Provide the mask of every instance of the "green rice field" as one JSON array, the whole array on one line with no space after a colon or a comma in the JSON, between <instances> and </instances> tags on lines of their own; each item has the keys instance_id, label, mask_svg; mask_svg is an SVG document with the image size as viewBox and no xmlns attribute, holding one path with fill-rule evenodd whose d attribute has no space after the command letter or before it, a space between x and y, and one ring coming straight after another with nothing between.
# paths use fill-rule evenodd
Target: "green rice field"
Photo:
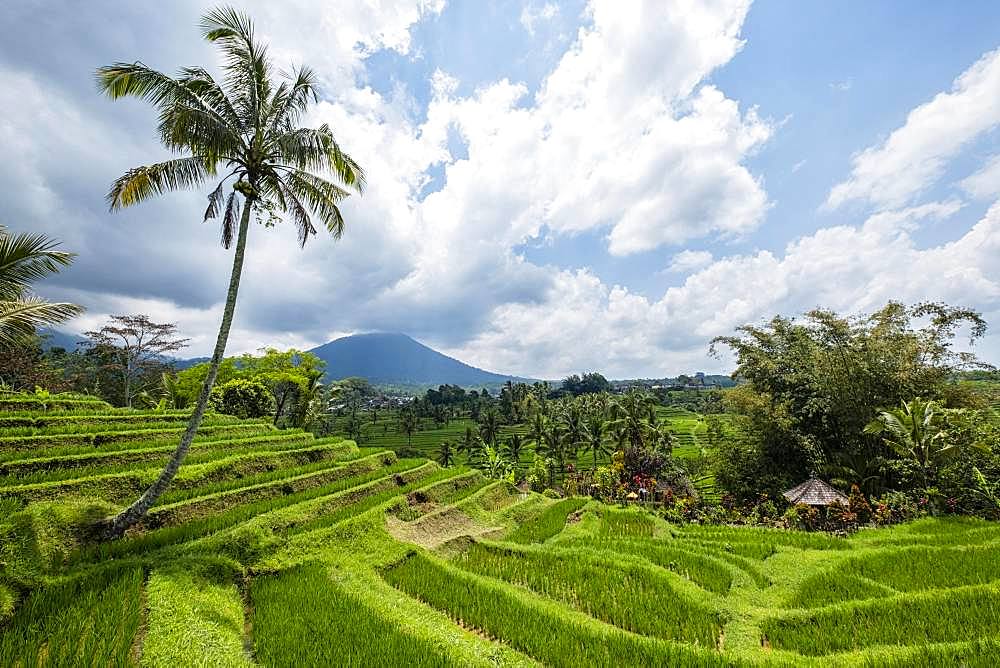
<instances>
[{"instance_id":1,"label":"green rice field","mask_svg":"<svg viewBox=\"0 0 1000 668\"><path fill-rule=\"evenodd\" d=\"M0 406L0 666L820 666L997 666L1000 660L1000 525L975 519L927 519L887 529L866 529L848 537L760 528L669 524L642 509L611 507L585 498L552 499L492 480L462 464L445 469L429 459L441 437L458 438L465 421L413 434L413 452L398 453L400 433L373 434L361 447L342 437L316 438L308 432L276 430L266 423L210 414L174 484L142 522L117 541L97 543L87 528L140 494L169 457L183 412L124 411L81 398L46 407L11 395ZM697 414L670 411L678 451L700 447L705 424Z\"/></svg>"}]
</instances>

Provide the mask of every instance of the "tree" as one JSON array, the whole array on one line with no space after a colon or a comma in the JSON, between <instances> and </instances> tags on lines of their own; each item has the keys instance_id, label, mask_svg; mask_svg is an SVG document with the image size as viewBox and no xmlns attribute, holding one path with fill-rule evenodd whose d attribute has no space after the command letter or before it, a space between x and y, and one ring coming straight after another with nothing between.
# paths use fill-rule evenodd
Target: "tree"
<instances>
[{"instance_id":1,"label":"tree","mask_svg":"<svg viewBox=\"0 0 1000 668\"><path fill-rule=\"evenodd\" d=\"M609 424L603 418L603 416L597 413L593 413L587 419L585 425L585 443L588 450L592 453L593 459L593 465L592 470L596 473L598 454L608 454L609 450L605 444L604 439Z\"/></svg>"},{"instance_id":2,"label":"tree","mask_svg":"<svg viewBox=\"0 0 1000 668\"><path fill-rule=\"evenodd\" d=\"M925 487L931 481L935 468L958 452L960 441L951 439L945 422L946 410L941 408L936 402L915 398L908 402L902 402L900 408L880 412L876 419L865 427L865 433L880 435L884 443L901 457L911 459L919 466Z\"/></svg>"},{"instance_id":3,"label":"tree","mask_svg":"<svg viewBox=\"0 0 1000 668\"><path fill-rule=\"evenodd\" d=\"M986 333L986 324L978 312L938 303L924 303L908 306L892 301L874 313L845 317L824 309L812 310L799 319L777 316L764 325L739 327L735 335L715 338L711 350L727 347L736 354L736 376L745 382L726 392L724 402L729 412L744 419L733 420L733 441L742 451L726 446L722 459L742 468L738 471L717 470L717 481L724 487L731 482L739 488L727 491L754 496L761 491L775 492L801 481L806 475L846 459L858 461L879 448L879 438L864 428L885 408L918 397L949 403L950 407L961 407L963 399L956 389L956 371L984 366L972 354L952 349L959 332L966 331L972 344ZM848 481L861 486L862 479Z\"/></svg>"},{"instance_id":4,"label":"tree","mask_svg":"<svg viewBox=\"0 0 1000 668\"><path fill-rule=\"evenodd\" d=\"M408 447L412 445L412 434L418 429L418 420L414 411L408 409L400 412L399 426L400 430L407 435L407 441Z\"/></svg>"},{"instance_id":5,"label":"tree","mask_svg":"<svg viewBox=\"0 0 1000 668\"><path fill-rule=\"evenodd\" d=\"M123 402L126 407L131 407L134 395L141 389L135 386L135 382L142 373L154 367L163 367L165 354L185 348L190 339L176 337L177 325L172 323L154 323L147 315L138 315L113 315L110 322L98 330L83 333L90 339L90 345L104 348L111 352L115 363L114 368L121 376L123 388Z\"/></svg>"},{"instance_id":6,"label":"tree","mask_svg":"<svg viewBox=\"0 0 1000 668\"><path fill-rule=\"evenodd\" d=\"M352 189L361 192L365 178L359 165L340 149L328 125L313 129L298 127L298 121L311 104L318 100L316 75L308 67L298 67L276 83L266 46L255 39L253 24L247 16L225 7L211 10L200 21L205 39L221 48L225 76L221 85L203 67L186 67L176 79L138 63L118 63L98 69L98 85L110 98L134 97L148 101L160 112L158 131L163 145L181 157L129 170L113 184L107 197L112 211L131 206L165 192L201 186L217 175L220 164L227 171L210 193L203 220L221 219L223 247L235 247L230 283L210 367L184 435L165 468L143 495L120 513L105 527L107 536L118 536L142 517L170 484L187 452L202 419L224 354L237 300L252 211L261 223L269 226L285 215L295 226L301 246L316 232L314 217L339 239L346 225L337 205ZM320 171L332 173L342 186L314 173ZM226 182L235 179L227 198Z\"/></svg>"},{"instance_id":7,"label":"tree","mask_svg":"<svg viewBox=\"0 0 1000 668\"><path fill-rule=\"evenodd\" d=\"M498 436L500 427L500 416L496 409L491 406L480 416L480 433L484 441L492 446L496 446Z\"/></svg>"},{"instance_id":8,"label":"tree","mask_svg":"<svg viewBox=\"0 0 1000 668\"><path fill-rule=\"evenodd\" d=\"M5 226L0 225L0 347L21 347L32 344L36 327L61 323L82 313L84 308L74 304L50 302L31 294L31 286L36 281L58 272L72 263L75 254L57 250L58 243L41 234L10 234Z\"/></svg>"},{"instance_id":9,"label":"tree","mask_svg":"<svg viewBox=\"0 0 1000 668\"><path fill-rule=\"evenodd\" d=\"M520 461L522 451L525 443L524 438L519 434L513 433L507 438L506 451L513 466L517 467Z\"/></svg>"},{"instance_id":10,"label":"tree","mask_svg":"<svg viewBox=\"0 0 1000 668\"><path fill-rule=\"evenodd\" d=\"M442 466L446 468L451 467L454 462L454 447L452 441L448 440L443 440L439 446L437 454L437 462Z\"/></svg>"},{"instance_id":11,"label":"tree","mask_svg":"<svg viewBox=\"0 0 1000 668\"><path fill-rule=\"evenodd\" d=\"M236 416L242 419L260 418L269 415L274 409L274 398L266 384L256 379L235 378L214 388L209 402L217 412Z\"/></svg>"},{"instance_id":12,"label":"tree","mask_svg":"<svg viewBox=\"0 0 1000 668\"><path fill-rule=\"evenodd\" d=\"M467 461L471 464L477 459L482 452L483 448L483 441L471 427L466 427L463 437L459 444L458 449L466 455Z\"/></svg>"}]
</instances>

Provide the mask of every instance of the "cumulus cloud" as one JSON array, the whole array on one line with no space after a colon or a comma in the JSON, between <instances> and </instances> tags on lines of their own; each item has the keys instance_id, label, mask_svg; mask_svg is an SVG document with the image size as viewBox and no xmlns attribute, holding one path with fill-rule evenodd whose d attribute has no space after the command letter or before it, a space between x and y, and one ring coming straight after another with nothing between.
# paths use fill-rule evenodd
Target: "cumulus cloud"
<instances>
[{"instance_id":1,"label":"cumulus cloud","mask_svg":"<svg viewBox=\"0 0 1000 668\"><path fill-rule=\"evenodd\" d=\"M996 312L996 279L988 258L996 255L996 213L954 243L920 250L912 236L918 221L955 212L953 201L874 217L859 227L828 228L789 244L783 254L761 252L714 259L708 251L674 252L669 267L690 276L655 299L602 279L592 269L571 270L532 263L516 251L529 238L594 234L617 256L670 250L687 240L741 238L759 227L771 205L762 180L747 167L748 160L774 133L776 126L707 81L740 51L748 1L727 0L711 3L590 1L585 25L536 91L517 81L474 82L473 93L461 96L456 78L438 69L426 83L432 100L419 108L404 86L382 93L369 85L366 58L384 48L413 56L413 25L441 10L443 2L391 0L333 8L302 1L293 7L259 4L250 7L279 64L308 63L321 72L327 92L306 123L328 123L369 174L369 190L343 204L349 231L338 244L320 235L300 251L290 230L253 227L230 352L253 350L263 345L311 346L355 330L403 330L479 365L522 375L553 376L590 367L621 376L728 366L705 358L706 340L746 321L823 304L839 309L870 308L891 297L964 299L970 293ZM81 254L75 266L43 287L53 297L73 299L92 309L74 329L92 328L109 312L143 312L180 325L195 355L210 351L232 256L218 246L218 228L199 224L205 193L175 194L113 216L107 213L102 194L122 170L163 156L152 133L156 115L141 103L110 103L94 94L90 76L95 65L136 57L162 69L215 60L192 25L206 5L191 0L182 7L115 10L96 7L82 15L67 4L0 7L0 143L19 158L0 164L7 195L0 203L0 217L16 229L45 230ZM53 26L53 48L40 52L12 27L40 18ZM135 28L152 20L161 28L148 34ZM87 29L72 30L71 14Z\"/></svg>"},{"instance_id":2,"label":"cumulus cloud","mask_svg":"<svg viewBox=\"0 0 1000 668\"><path fill-rule=\"evenodd\" d=\"M543 303L536 305L508 304L495 311L491 327L455 353L484 360L495 368L510 369L525 363L544 377L556 378L585 369L601 369L616 377L667 375L682 370L703 369L723 372L731 369L731 360L713 360L707 356L707 341L742 324L760 321L778 313L795 314L820 306L844 313L870 312L891 300L909 301L940 300L953 304L979 306L994 323L1000 316L1000 276L995 269L995 258L1000 249L1000 203L994 205L974 227L955 241L921 249L912 235L921 222L951 216L959 205L947 201L872 216L861 225L828 227L789 243L781 255L767 251L721 258L688 277L682 285L667 289L659 299L649 299L620 286L607 286L589 271L560 272ZM989 359L1000 353L1000 337L993 333L979 351Z\"/></svg>"},{"instance_id":3,"label":"cumulus cloud","mask_svg":"<svg viewBox=\"0 0 1000 668\"><path fill-rule=\"evenodd\" d=\"M699 251L686 250L674 255L667 271L682 273L686 273L696 269L699 269L711 263L713 259L712 253L708 251Z\"/></svg>"},{"instance_id":4,"label":"cumulus cloud","mask_svg":"<svg viewBox=\"0 0 1000 668\"><path fill-rule=\"evenodd\" d=\"M1000 155L995 155L986 162L978 171L962 180L959 185L971 196L978 199L989 199L1000 195Z\"/></svg>"},{"instance_id":5,"label":"cumulus cloud","mask_svg":"<svg viewBox=\"0 0 1000 668\"><path fill-rule=\"evenodd\" d=\"M836 207L850 200L864 200L879 208L891 208L905 205L939 178L949 162L968 143L1000 124L1000 49L984 55L954 81L951 91L939 93L930 101L917 107L910 112L904 125L896 130L880 145L869 147L854 157L850 177L831 189L826 203L828 207Z\"/></svg>"}]
</instances>

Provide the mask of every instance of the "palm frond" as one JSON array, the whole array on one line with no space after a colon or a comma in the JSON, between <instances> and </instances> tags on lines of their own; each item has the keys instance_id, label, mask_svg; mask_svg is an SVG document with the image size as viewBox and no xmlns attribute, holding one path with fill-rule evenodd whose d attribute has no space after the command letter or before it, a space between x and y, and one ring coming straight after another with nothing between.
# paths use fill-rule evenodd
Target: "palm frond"
<instances>
[{"instance_id":1,"label":"palm frond","mask_svg":"<svg viewBox=\"0 0 1000 668\"><path fill-rule=\"evenodd\" d=\"M114 182L107 196L107 200L112 211L125 207L140 203L153 195L200 185L216 173L214 161L201 156L191 156L131 169Z\"/></svg>"},{"instance_id":2,"label":"palm frond","mask_svg":"<svg viewBox=\"0 0 1000 668\"><path fill-rule=\"evenodd\" d=\"M184 104L215 117L218 124L239 129L239 120L227 98L207 73L194 67L183 71L181 79L175 79L140 62L132 63L119 62L98 69L96 76L99 89L111 98L135 97L151 103L161 110L179 104Z\"/></svg>"},{"instance_id":3,"label":"palm frond","mask_svg":"<svg viewBox=\"0 0 1000 668\"><path fill-rule=\"evenodd\" d=\"M0 301L0 345L16 346L29 339L34 334L35 328L60 323L81 314L84 309L77 304L50 302L34 296L29 296L18 300L8 301Z\"/></svg>"},{"instance_id":4,"label":"palm frond","mask_svg":"<svg viewBox=\"0 0 1000 668\"><path fill-rule=\"evenodd\" d=\"M363 192L366 178L363 170L357 162L341 150L328 125L324 124L317 128L300 128L281 134L273 140L273 148L285 162L300 170L327 170L336 175L341 182L359 193Z\"/></svg>"},{"instance_id":5,"label":"palm frond","mask_svg":"<svg viewBox=\"0 0 1000 668\"><path fill-rule=\"evenodd\" d=\"M236 197L236 191L232 191L228 198L225 211L222 222L221 238L221 242L224 248L229 249L232 243L235 233L238 219L240 218L240 205L239 201Z\"/></svg>"},{"instance_id":6,"label":"palm frond","mask_svg":"<svg viewBox=\"0 0 1000 668\"><path fill-rule=\"evenodd\" d=\"M215 190L208 195L208 204L203 218L203 222L216 218L222 206L224 195L224 180L221 180Z\"/></svg>"},{"instance_id":7,"label":"palm frond","mask_svg":"<svg viewBox=\"0 0 1000 668\"><path fill-rule=\"evenodd\" d=\"M317 82L317 77L311 68L303 66L295 70L290 78L289 82L283 82L276 90L269 105L268 114L269 119L268 126L271 134L290 131L301 115L307 108L309 103L318 101Z\"/></svg>"},{"instance_id":8,"label":"palm frond","mask_svg":"<svg viewBox=\"0 0 1000 668\"><path fill-rule=\"evenodd\" d=\"M228 88L236 93L233 101L241 117L252 122L252 126L260 130L263 106L270 96L270 64L265 46L255 41L253 23L247 15L229 7L219 7L211 10L202 17L201 24L204 39L220 45L226 60L224 66Z\"/></svg>"},{"instance_id":9,"label":"palm frond","mask_svg":"<svg viewBox=\"0 0 1000 668\"><path fill-rule=\"evenodd\" d=\"M58 272L62 268L71 264L75 254L57 250L58 243L40 234L8 234L5 229L0 225L0 300L15 300L26 291L32 282Z\"/></svg>"},{"instance_id":10,"label":"palm frond","mask_svg":"<svg viewBox=\"0 0 1000 668\"><path fill-rule=\"evenodd\" d=\"M289 170L285 176L285 182L289 190L302 200L308 203L309 207L323 223L334 237L339 239L343 233L345 225L342 215L337 205L339 201L348 196L348 193L338 186L324 179L300 170Z\"/></svg>"}]
</instances>

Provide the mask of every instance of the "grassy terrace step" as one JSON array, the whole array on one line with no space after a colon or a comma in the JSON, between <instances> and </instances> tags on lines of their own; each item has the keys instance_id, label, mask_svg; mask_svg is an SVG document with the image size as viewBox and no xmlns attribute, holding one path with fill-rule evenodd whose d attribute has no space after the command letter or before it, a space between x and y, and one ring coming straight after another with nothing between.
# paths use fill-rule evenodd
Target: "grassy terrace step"
<instances>
[{"instance_id":1,"label":"grassy terrace step","mask_svg":"<svg viewBox=\"0 0 1000 668\"><path fill-rule=\"evenodd\" d=\"M561 602L603 621L626 630L663 639L689 642L704 647L715 647L722 629L722 617L714 609L689 597L678 589L675 576L659 569L635 563L622 563L596 558L584 550L554 551L543 548L524 548L476 543L453 560L455 565L469 572L500 579Z\"/></svg>"},{"instance_id":2,"label":"grassy terrace step","mask_svg":"<svg viewBox=\"0 0 1000 668\"><path fill-rule=\"evenodd\" d=\"M825 533L743 526L686 525L681 533L681 537L703 542L707 544L727 545L734 546L734 553L737 547L754 550L754 554L773 554L771 547L788 547L817 550L844 550L853 547L847 539L835 537ZM756 549L747 546L758 545L764 546Z\"/></svg>"},{"instance_id":3,"label":"grassy terrace step","mask_svg":"<svg viewBox=\"0 0 1000 668\"><path fill-rule=\"evenodd\" d=\"M79 397L71 398L53 397L44 401L26 394L26 396L8 396L0 397L0 412L16 412L20 413L37 412L43 412L84 409L93 411L111 409L111 405L97 398L87 398Z\"/></svg>"},{"instance_id":4,"label":"grassy terrace step","mask_svg":"<svg viewBox=\"0 0 1000 668\"><path fill-rule=\"evenodd\" d=\"M168 428L120 430L89 433L30 436L0 437L0 453L15 453L39 449L56 448L72 446L87 446L98 447L111 444L121 444L174 438L179 439L186 427L170 427ZM198 431L199 435L219 438L227 436L252 435L274 430L272 426L265 422L245 422L241 423L202 426Z\"/></svg>"},{"instance_id":5,"label":"grassy terrace step","mask_svg":"<svg viewBox=\"0 0 1000 668\"><path fill-rule=\"evenodd\" d=\"M0 666L124 666L134 664L131 654L134 639L141 622L141 592L143 585L143 570L136 568L109 568L84 574L69 581L34 591L17 610L0 635Z\"/></svg>"},{"instance_id":6,"label":"grassy terrace step","mask_svg":"<svg viewBox=\"0 0 1000 668\"><path fill-rule=\"evenodd\" d=\"M155 463L165 464L178 445L176 441L163 445L153 445L127 450L97 451L88 450L82 453L44 457L31 457L0 462L0 485L21 484L73 478L121 471L136 464ZM185 461L189 463L198 463L198 457L210 453L226 452L227 454L242 453L260 449L263 445L273 450L316 442L311 433L298 430L268 432L264 435L245 438L211 440L201 439L194 442ZM325 442L339 442L338 437Z\"/></svg>"},{"instance_id":7,"label":"grassy terrace step","mask_svg":"<svg viewBox=\"0 0 1000 668\"><path fill-rule=\"evenodd\" d=\"M251 588L255 655L260 662L269 666L327 666L364 667L373 666L391 668L398 666L460 666L465 665L450 658L444 648L437 647L426 639L403 633L330 579L324 566L310 564L272 576L255 579Z\"/></svg>"},{"instance_id":8,"label":"grassy terrace step","mask_svg":"<svg viewBox=\"0 0 1000 668\"><path fill-rule=\"evenodd\" d=\"M384 572L383 576L390 584L458 620L464 625L473 627L551 666L571 668L582 666L727 666L732 664L713 651L634 634L600 622L584 614L568 610L563 606L493 579L466 572L420 553L413 553L404 560Z\"/></svg>"},{"instance_id":9,"label":"grassy terrace step","mask_svg":"<svg viewBox=\"0 0 1000 668\"><path fill-rule=\"evenodd\" d=\"M453 476L427 487L412 492L406 496L405 501L391 510L400 520L411 521L428 513L442 505L453 504L469 496L492 482L488 479L478 470L471 470Z\"/></svg>"},{"instance_id":10,"label":"grassy terrace step","mask_svg":"<svg viewBox=\"0 0 1000 668\"><path fill-rule=\"evenodd\" d=\"M423 479L438 469L436 465L421 459L403 459L388 467L366 474L338 481L289 495L231 507L222 513L111 542L88 547L71 556L71 563L98 561L134 554L209 537L206 541L190 546L192 550L212 553L234 540L230 529L267 534L291 530L302 523L308 523L360 500L387 490L396 494L415 480Z\"/></svg>"},{"instance_id":11,"label":"grassy terrace step","mask_svg":"<svg viewBox=\"0 0 1000 668\"><path fill-rule=\"evenodd\" d=\"M126 413L95 413L79 415L71 414L53 414L7 415L0 412L0 428L5 436L42 435L46 434L125 430L147 428L151 425L177 426L188 421L191 414L187 411L137 411ZM204 416L202 425L245 423L234 416L216 413L209 413Z\"/></svg>"},{"instance_id":12,"label":"grassy terrace step","mask_svg":"<svg viewBox=\"0 0 1000 668\"><path fill-rule=\"evenodd\" d=\"M231 573L226 569L192 560L185 560L180 563L153 569L149 576L146 591L148 614L142 646L141 666L157 668L172 668L191 665L241 667L249 668L254 665L244 651L244 605Z\"/></svg>"},{"instance_id":13,"label":"grassy terrace step","mask_svg":"<svg viewBox=\"0 0 1000 668\"><path fill-rule=\"evenodd\" d=\"M896 592L905 592L991 583L1000 580L1000 559L995 545L944 548L922 547L886 548L844 561L834 569L816 574L804 580L789 602L789 606L810 607L845 600L886 596Z\"/></svg>"},{"instance_id":14,"label":"grassy terrace step","mask_svg":"<svg viewBox=\"0 0 1000 668\"><path fill-rule=\"evenodd\" d=\"M154 508L135 529L140 531L175 525L198 518L220 513L234 506L287 495L322 486L340 480L373 472L393 464L395 460L390 453L365 456L345 463L338 459L280 471L252 478L270 477L272 480L237 486L244 481L225 481L225 485L233 488L166 503Z\"/></svg>"},{"instance_id":15,"label":"grassy terrace step","mask_svg":"<svg viewBox=\"0 0 1000 668\"><path fill-rule=\"evenodd\" d=\"M669 570L714 593L722 595L729 591L733 583L732 570L723 560L711 557L699 552L680 547L668 540L643 540L639 539L625 540L605 539L589 536L558 542L559 547L596 549L643 558L655 565Z\"/></svg>"},{"instance_id":16,"label":"grassy terrace step","mask_svg":"<svg viewBox=\"0 0 1000 668\"><path fill-rule=\"evenodd\" d=\"M549 506L532 519L522 522L504 539L510 542L526 544L543 542L561 532L565 525L569 515L586 505L588 499L580 498L569 498L557 502Z\"/></svg>"},{"instance_id":17,"label":"grassy terrace step","mask_svg":"<svg viewBox=\"0 0 1000 668\"><path fill-rule=\"evenodd\" d=\"M837 604L812 611L796 612L766 620L761 629L773 647L792 650L808 655L821 655L879 645L906 645L975 640L979 638L996 638L1000 632L1000 587L985 585L899 596L885 599Z\"/></svg>"},{"instance_id":18,"label":"grassy terrace step","mask_svg":"<svg viewBox=\"0 0 1000 668\"><path fill-rule=\"evenodd\" d=\"M340 452L339 441L329 444L313 445L303 448L235 454L199 464L183 464L171 485L175 489L190 489L229 478L245 476L327 458L335 458ZM7 496L26 502L53 499L69 494L94 497L113 503L123 502L143 492L156 478L162 470L158 467L49 482L10 486L0 488L0 496Z\"/></svg>"}]
</instances>

